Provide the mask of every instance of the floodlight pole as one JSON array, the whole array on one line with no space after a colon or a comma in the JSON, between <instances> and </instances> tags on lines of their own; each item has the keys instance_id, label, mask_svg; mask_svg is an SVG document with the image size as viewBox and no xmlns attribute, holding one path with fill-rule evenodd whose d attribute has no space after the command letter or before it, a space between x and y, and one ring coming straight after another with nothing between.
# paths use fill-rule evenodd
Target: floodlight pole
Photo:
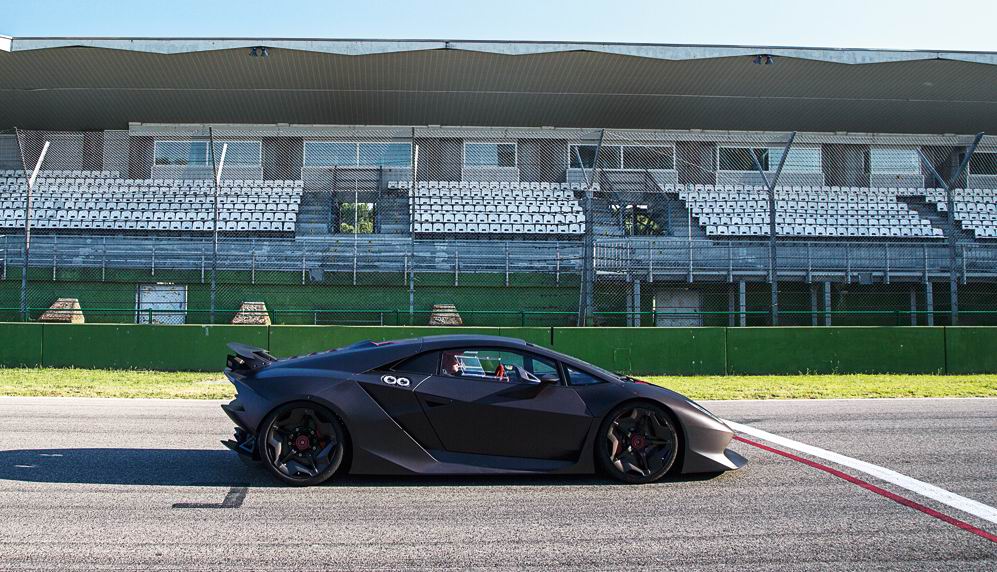
<instances>
[{"instance_id":1,"label":"floodlight pole","mask_svg":"<svg viewBox=\"0 0 997 572\"><path fill-rule=\"evenodd\" d=\"M25 206L24 249L22 264L20 301L22 317L22 321L28 321L29 315L27 289L27 277L29 265L32 198L33 187L50 146L50 142L46 140L33 171L29 178Z\"/></svg>"},{"instance_id":2,"label":"floodlight pole","mask_svg":"<svg viewBox=\"0 0 997 572\"><path fill-rule=\"evenodd\" d=\"M226 155L227 151L227 143L223 144L220 160L216 165L215 161L214 150L213 130L209 126L209 137L214 178L213 225L212 262L210 292L210 321L213 325L215 321L217 290L217 265L219 245L219 231L218 227L219 219L219 201L220 183Z\"/></svg>"},{"instance_id":3,"label":"floodlight pole","mask_svg":"<svg viewBox=\"0 0 997 572\"><path fill-rule=\"evenodd\" d=\"M789 153L797 133L793 131L790 135L782 153L778 167L772 180L769 180L753 148L751 154L754 164L768 190L769 202L769 252L770 284L771 323L774 327L779 325L779 309L777 255L777 248L776 233L777 229L776 218L776 204L775 189L777 185Z\"/></svg>"},{"instance_id":4,"label":"floodlight pole","mask_svg":"<svg viewBox=\"0 0 997 572\"><path fill-rule=\"evenodd\" d=\"M918 153L922 162L933 177L945 190L946 194L947 214L946 218L949 226L948 238L949 254L949 275L950 309L951 325L958 325L958 241L956 235L956 226L954 214L954 203L953 188L967 168L972 157L978 145L984 136L984 132L980 132L975 135L973 142L966 148L966 153L957 170L948 180L944 179L938 171L925 155L922 149L918 147Z\"/></svg>"}]
</instances>

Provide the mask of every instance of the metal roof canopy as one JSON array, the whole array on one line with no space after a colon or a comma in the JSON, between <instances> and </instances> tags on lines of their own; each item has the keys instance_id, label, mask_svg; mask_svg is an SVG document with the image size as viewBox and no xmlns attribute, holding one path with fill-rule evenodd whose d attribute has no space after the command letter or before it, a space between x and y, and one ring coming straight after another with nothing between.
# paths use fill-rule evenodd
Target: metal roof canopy
<instances>
[{"instance_id":1,"label":"metal roof canopy","mask_svg":"<svg viewBox=\"0 0 997 572\"><path fill-rule=\"evenodd\" d=\"M78 129L125 129L131 123L180 123L382 125L441 125L763 131L799 131L889 133L997 133L997 53L722 46L436 40L392 40L121 38L0 38L0 128ZM251 56L251 48L267 46L268 56ZM772 56L772 65L754 63L759 54Z\"/></svg>"}]
</instances>

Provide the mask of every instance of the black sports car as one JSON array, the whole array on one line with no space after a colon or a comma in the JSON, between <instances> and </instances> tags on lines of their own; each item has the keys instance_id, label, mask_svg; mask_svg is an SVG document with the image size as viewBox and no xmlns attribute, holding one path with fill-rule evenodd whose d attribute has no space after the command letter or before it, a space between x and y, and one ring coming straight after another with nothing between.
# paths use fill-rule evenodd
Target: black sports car
<instances>
[{"instance_id":1,"label":"black sports car","mask_svg":"<svg viewBox=\"0 0 997 572\"><path fill-rule=\"evenodd\" d=\"M221 407L236 424L235 439L224 442L230 449L259 460L280 480L294 485L318 485L336 473L393 475L412 474L545 474L592 473L599 469L624 482L649 483L671 472L686 473L718 472L740 468L747 460L726 447L734 434L727 425L696 403L672 391L600 369L588 363L518 339L477 335L448 335L384 342L361 342L343 348L279 360L260 349L232 343L225 374L237 389L236 399Z\"/></svg>"}]
</instances>

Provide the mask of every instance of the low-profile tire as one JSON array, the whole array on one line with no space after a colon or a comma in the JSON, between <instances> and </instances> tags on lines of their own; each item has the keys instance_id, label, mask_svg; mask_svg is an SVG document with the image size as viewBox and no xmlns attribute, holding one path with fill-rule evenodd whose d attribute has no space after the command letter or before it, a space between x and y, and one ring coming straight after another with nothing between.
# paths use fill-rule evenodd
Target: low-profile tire
<instances>
[{"instance_id":1,"label":"low-profile tire","mask_svg":"<svg viewBox=\"0 0 997 572\"><path fill-rule=\"evenodd\" d=\"M317 485L327 480L336 473L344 460L346 443L345 431L341 422L331 411L317 404L304 402L283 405L269 414L263 422L257 439L261 461L271 473L284 483L299 486Z\"/></svg>"},{"instance_id":2,"label":"low-profile tire","mask_svg":"<svg viewBox=\"0 0 997 572\"><path fill-rule=\"evenodd\" d=\"M655 482L677 468L681 442L680 434L673 416L667 409L654 403L641 401L625 403L615 408L606 415L598 433L595 452L598 465L608 475L622 482L640 484Z\"/></svg>"}]
</instances>

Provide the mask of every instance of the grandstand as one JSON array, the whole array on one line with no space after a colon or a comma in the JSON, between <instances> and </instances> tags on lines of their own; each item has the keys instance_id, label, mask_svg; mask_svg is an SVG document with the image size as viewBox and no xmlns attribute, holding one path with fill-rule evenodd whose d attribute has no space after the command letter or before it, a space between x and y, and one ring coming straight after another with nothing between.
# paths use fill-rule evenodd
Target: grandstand
<instances>
[{"instance_id":1,"label":"grandstand","mask_svg":"<svg viewBox=\"0 0 997 572\"><path fill-rule=\"evenodd\" d=\"M149 179L120 179L118 171L57 171L39 173L34 192L33 226L39 230L78 231L91 232L110 231L116 234L146 234L167 231L193 233L214 231L214 187L209 180ZM302 181L244 180L222 180L218 190L218 230L227 233L254 233L265 232L293 234L302 192ZM25 221L28 172L14 170L0 173L0 228L24 228Z\"/></svg>"},{"instance_id":2,"label":"grandstand","mask_svg":"<svg viewBox=\"0 0 997 572\"><path fill-rule=\"evenodd\" d=\"M997 323L997 137L997 54L800 48L503 42L234 39L0 38L0 224L0 313L8 319L33 319L59 297L79 298L89 321L154 321L187 322L226 321L248 300L265 302L275 323L425 323L434 303L455 303L466 324L702 325L706 324Z\"/></svg>"},{"instance_id":3,"label":"grandstand","mask_svg":"<svg viewBox=\"0 0 997 572\"><path fill-rule=\"evenodd\" d=\"M478 237L492 235L537 236L580 235L585 222L584 216L575 194L583 190L580 184L540 182L525 183L515 182L490 182L483 184L476 181L420 181L409 196L413 203L413 223L411 231L416 234L466 235ZM408 183L399 182L396 188L409 188Z\"/></svg>"}]
</instances>

